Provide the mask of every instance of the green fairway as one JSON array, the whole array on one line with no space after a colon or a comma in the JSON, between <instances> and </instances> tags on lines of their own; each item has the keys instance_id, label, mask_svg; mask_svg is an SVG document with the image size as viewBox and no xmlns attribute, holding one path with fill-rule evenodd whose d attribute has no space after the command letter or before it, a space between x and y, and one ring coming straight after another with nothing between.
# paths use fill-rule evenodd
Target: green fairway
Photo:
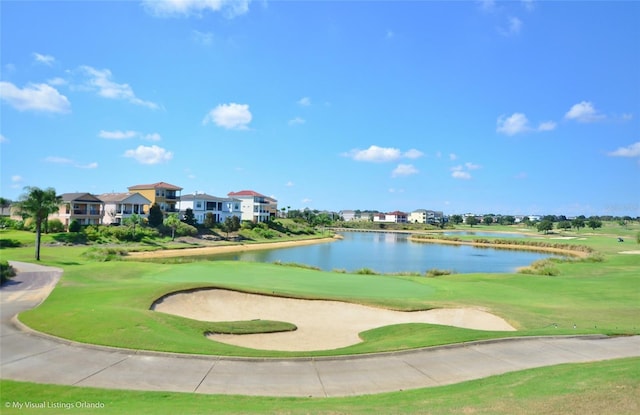
<instances>
[{"instance_id":1,"label":"green fairway","mask_svg":"<svg viewBox=\"0 0 640 415\"><path fill-rule=\"evenodd\" d=\"M111 414L185 414L230 413L254 414L265 413L303 414L444 414L525 415L604 414L629 415L638 413L640 406L640 357L582 364L571 364L527 370L454 385L366 396L338 398L278 398L212 395L160 392L121 391L90 388L46 385L9 381L0 382L2 393L0 404L5 414L70 413L68 412ZM47 410L22 408L18 410L18 405L27 403L69 405L72 409ZM94 404L98 409L81 411L78 407Z\"/></svg>"},{"instance_id":2,"label":"green fairway","mask_svg":"<svg viewBox=\"0 0 640 415\"><path fill-rule=\"evenodd\" d=\"M580 236L562 243L584 244L604 253L604 261L569 261L555 264L560 274L554 277L519 274L458 274L431 278L410 276L360 275L327 272L268 264L231 261L166 264L128 261L91 262L81 255L81 249L76 247L49 248L42 251L45 262L65 268L61 283L41 306L20 316L21 321L35 329L61 337L82 342L121 347L186 353L255 356L328 355L367 353L508 336L571 334L640 334L639 310L640 294L637 288L640 265L640 255L617 254L623 246L609 232L589 233L583 231ZM408 311L447 307L479 307L504 318L517 328L517 332L489 332L423 324L382 327L361 334L363 342L343 349L300 353L251 350L214 342L203 336L208 332L236 332L239 322L219 323L203 322L151 311L151 304L163 295L177 291L204 287L216 287L288 297L338 300ZM266 322L243 325L242 330L271 331L289 328ZM15 248L5 252L25 255L24 248ZM56 259L50 259L54 250Z\"/></svg>"}]
</instances>

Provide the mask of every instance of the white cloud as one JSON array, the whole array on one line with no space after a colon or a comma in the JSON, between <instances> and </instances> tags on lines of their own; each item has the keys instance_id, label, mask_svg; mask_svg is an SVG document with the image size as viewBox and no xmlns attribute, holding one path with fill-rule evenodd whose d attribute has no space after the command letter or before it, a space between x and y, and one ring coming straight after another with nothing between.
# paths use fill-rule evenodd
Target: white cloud
<instances>
[{"instance_id":1,"label":"white cloud","mask_svg":"<svg viewBox=\"0 0 640 415\"><path fill-rule=\"evenodd\" d=\"M640 157L640 141L632 144L626 147L621 147L613 151L608 153L609 156L620 157Z\"/></svg>"},{"instance_id":2,"label":"white cloud","mask_svg":"<svg viewBox=\"0 0 640 415\"><path fill-rule=\"evenodd\" d=\"M173 157L173 153L155 145L149 146L145 146L139 145L136 149L128 150L124 153L124 157L132 158L142 164L149 164L149 165L162 163L171 160Z\"/></svg>"},{"instance_id":3,"label":"white cloud","mask_svg":"<svg viewBox=\"0 0 640 415\"><path fill-rule=\"evenodd\" d=\"M46 84L28 84L25 88L21 89L8 82L0 82L0 99L7 101L12 106L20 111L25 111L29 110L46 112L63 113L69 112L71 105L67 97L61 94L54 88Z\"/></svg>"},{"instance_id":4,"label":"white cloud","mask_svg":"<svg viewBox=\"0 0 640 415\"><path fill-rule=\"evenodd\" d=\"M395 37L395 32L393 30L387 29L385 34L385 38L387 39L391 39Z\"/></svg>"},{"instance_id":5,"label":"white cloud","mask_svg":"<svg viewBox=\"0 0 640 415\"><path fill-rule=\"evenodd\" d=\"M305 198L300 201L304 204L310 204L312 201L313 200L309 198Z\"/></svg>"},{"instance_id":6,"label":"white cloud","mask_svg":"<svg viewBox=\"0 0 640 415\"><path fill-rule=\"evenodd\" d=\"M210 46L213 42L213 34L210 32L201 32L197 30L193 30L192 32L192 36L195 42L205 46Z\"/></svg>"},{"instance_id":7,"label":"white cloud","mask_svg":"<svg viewBox=\"0 0 640 415\"><path fill-rule=\"evenodd\" d=\"M388 148L372 145L367 149L362 150L358 149L354 149L348 152L342 154L342 156L349 157L357 161L374 162L388 162L397 160L401 158L415 159L424 156L422 152L415 149L411 149L403 153L399 149L390 147Z\"/></svg>"},{"instance_id":8,"label":"white cloud","mask_svg":"<svg viewBox=\"0 0 640 415\"><path fill-rule=\"evenodd\" d=\"M106 139L117 140L130 139L136 137L139 133L135 131L130 130L126 131L114 130L116 131L109 131L101 130L98 135L102 138Z\"/></svg>"},{"instance_id":9,"label":"white cloud","mask_svg":"<svg viewBox=\"0 0 640 415\"><path fill-rule=\"evenodd\" d=\"M54 56L39 54L41 53L33 53L34 58L36 62L44 64L48 66L52 66L55 60Z\"/></svg>"},{"instance_id":10,"label":"white cloud","mask_svg":"<svg viewBox=\"0 0 640 415\"><path fill-rule=\"evenodd\" d=\"M521 0L521 3L526 10L529 11L533 11L535 8L534 0Z\"/></svg>"},{"instance_id":11,"label":"white cloud","mask_svg":"<svg viewBox=\"0 0 640 415\"><path fill-rule=\"evenodd\" d=\"M214 12L221 12L225 17L230 18L241 15L248 12L250 0L143 0L144 8L152 15L158 17L178 17L201 16L203 12L207 11Z\"/></svg>"},{"instance_id":12,"label":"white cloud","mask_svg":"<svg viewBox=\"0 0 640 415\"><path fill-rule=\"evenodd\" d=\"M22 176L18 175L13 175L11 178L11 182L14 183L19 183L23 181L24 180Z\"/></svg>"},{"instance_id":13,"label":"white cloud","mask_svg":"<svg viewBox=\"0 0 640 415\"><path fill-rule=\"evenodd\" d=\"M98 163L94 162L86 164L79 163L71 159L55 156L49 156L45 158L45 161L50 163L59 164L72 165L73 167L87 169L94 169L98 167Z\"/></svg>"},{"instance_id":14,"label":"white cloud","mask_svg":"<svg viewBox=\"0 0 640 415\"><path fill-rule=\"evenodd\" d=\"M416 149L411 149L406 152L403 155L405 158L414 159L421 157L425 154L424 153Z\"/></svg>"},{"instance_id":15,"label":"white cloud","mask_svg":"<svg viewBox=\"0 0 640 415\"><path fill-rule=\"evenodd\" d=\"M450 153L449 155L449 159L452 161L456 160L457 159L457 155L453 153Z\"/></svg>"},{"instance_id":16,"label":"white cloud","mask_svg":"<svg viewBox=\"0 0 640 415\"><path fill-rule=\"evenodd\" d=\"M557 125L555 122L551 121L548 121L540 123L537 130L540 131L551 131L555 129Z\"/></svg>"},{"instance_id":17,"label":"white cloud","mask_svg":"<svg viewBox=\"0 0 640 415\"><path fill-rule=\"evenodd\" d=\"M479 0L478 2L480 6L480 8L484 11L490 11L494 10L496 6L495 4L495 0Z\"/></svg>"},{"instance_id":18,"label":"white cloud","mask_svg":"<svg viewBox=\"0 0 640 415\"><path fill-rule=\"evenodd\" d=\"M285 186L288 187L293 187L294 185L295 184L291 181L288 181Z\"/></svg>"},{"instance_id":19,"label":"white cloud","mask_svg":"<svg viewBox=\"0 0 640 415\"><path fill-rule=\"evenodd\" d=\"M600 114L595 108L591 102L587 101L582 101L574 105L571 108L565 115L565 119L576 120L576 121L585 123L598 121L606 118L604 114Z\"/></svg>"},{"instance_id":20,"label":"white cloud","mask_svg":"<svg viewBox=\"0 0 640 415\"><path fill-rule=\"evenodd\" d=\"M297 125L305 124L306 120L300 117L296 117L288 121L288 123L290 126Z\"/></svg>"},{"instance_id":21,"label":"white cloud","mask_svg":"<svg viewBox=\"0 0 640 415\"><path fill-rule=\"evenodd\" d=\"M311 106L311 99L308 97L304 97L297 101L298 105L303 106Z\"/></svg>"},{"instance_id":22,"label":"white cloud","mask_svg":"<svg viewBox=\"0 0 640 415\"><path fill-rule=\"evenodd\" d=\"M476 170L482 167L480 165L468 162L463 165L454 166L450 169L452 172L452 177L456 179L460 179L467 180L473 178L469 172L471 170Z\"/></svg>"},{"instance_id":23,"label":"white cloud","mask_svg":"<svg viewBox=\"0 0 640 415\"><path fill-rule=\"evenodd\" d=\"M507 34L514 35L520 33L520 32L522 28L522 22L519 18L515 17L509 17L508 20L508 25Z\"/></svg>"},{"instance_id":24,"label":"white cloud","mask_svg":"<svg viewBox=\"0 0 640 415\"><path fill-rule=\"evenodd\" d=\"M92 90L97 91L99 96L110 99L125 100L133 104L147 107L153 109L158 109L159 107L157 103L143 100L137 97L129 84L119 84L111 80L112 76L111 71L107 69L99 70L89 66L85 65L80 67L80 71L88 77L87 86Z\"/></svg>"},{"instance_id":25,"label":"white cloud","mask_svg":"<svg viewBox=\"0 0 640 415\"><path fill-rule=\"evenodd\" d=\"M130 139L138 137L143 140L150 141L160 141L161 137L159 133L154 133L144 134L136 131L130 130L125 131L117 130L111 131L101 130L98 135L100 138L114 140L123 140Z\"/></svg>"},{"instance_id":26,"label":"white cloud","mask_svg":"<svg viewBox=\"0 0 640 415\"><path fill-rule=\"evenodd\" d=\"M5 143L10 141L2 134L0 134L0 143Z\"/></svg>"},{"instance_id":27,"label":"white cloud","mask_svg":"<svg viewBox=\"0 0 640 415\"><path fill-rule=\"evenodd\" d=\"M419 172L413 165L409 164L399 164L392 172L392 177L397 177L413 175L418 173Z\"/></svg>"},{"instance_id":28,"label":"white cloud","mask_svg":"<svg viewBox=\"0 0 640 415\"><path fill-rule=\"evenodd\" d=\"M529 122L526 116L522 113L515 113L506 119L504 115L499 116L497 122L497 132L505 134L509 136L530 131Z\"/></svg>"},{"instance_id":29,"label":"white cloud","mask_svg":"<svg viewBox=\"0 0 640 415\"><path fill-rule=\"evenodd\" d=\"M59 77L54 77L56 78L49 79L47 82L47 84L55 86L60 86L69 84L68 83L68 81L63 78Z\"/></svg>"},{"instance_id":30,"label":"white cloud","mask_svg":"<svg viewBox=\"0 0 640 415\"><path fill-rule=\"evenodd\" d=\"M248 125L252 119L252 115L247 104L229 103L231 104L222 104L217 106L208 113L203 120L203 125L212 122L221 127L228 129L237 129L244 130L248 129Z\"/></svg>"},{"instance_id":31,"label":"white cloud","mask_svg":"<svg viewBox=\"0 0 640 415\"><path fill-rule=\"evenodd\" d=\"M471 174L465 171L455 170L452 173L452 177L458 179L462 179L466 180L471 179Z\"/></svg>"},{"instance_id":32,"label":"white cloud","mask_svg":"<svg viewBox=\"0 0 640 415\"><path fill-rule=\"evenodd\" d=\"M152 133L142 136L142 139L149 141L161 141L161 138L160 134L156 133Z\"/></svg>"}]
</instances>

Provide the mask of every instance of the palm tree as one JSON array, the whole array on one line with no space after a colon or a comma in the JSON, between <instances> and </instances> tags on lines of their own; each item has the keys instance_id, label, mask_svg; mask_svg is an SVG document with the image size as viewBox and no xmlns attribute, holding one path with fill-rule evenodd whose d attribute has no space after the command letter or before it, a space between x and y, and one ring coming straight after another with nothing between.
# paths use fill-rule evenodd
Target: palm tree
<instances>
[{"instance_id":1,"label":"palm tree","mask_svg":"<svg viewBox=\"0 0 640 415\"><path fill-rule=\"evenodd\" d=\"M55 189L51 188L43 189L28 186L24 188L26 193L21 196L18 205L18 210L23 218L31 218L34 220L36 232L36 247L35 256L36 260L40 261L40 250L42 225L47 219L49 215L58 211L59 206L62 202L61 197L57 196Z\"/></svg>"},{"instance_id":2,"label":"palm tree","mask_svg":"<svg viewBox=\"0 0 640 415\"><path fill-rule=\"evenodd\" d=\"M181 222L177 214L174 213L169 215L164 219L163 224L168 227L171 228L172 232L172 242L175 238L175 232Z\"/></svg>"}]
</instances>

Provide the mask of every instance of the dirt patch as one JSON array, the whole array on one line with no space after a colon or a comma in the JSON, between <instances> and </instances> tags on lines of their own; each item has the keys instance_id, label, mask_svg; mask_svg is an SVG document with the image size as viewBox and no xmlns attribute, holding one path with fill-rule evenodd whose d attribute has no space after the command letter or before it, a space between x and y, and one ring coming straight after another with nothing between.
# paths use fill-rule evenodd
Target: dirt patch
<instances>
[{"instance_id":1,"label":"dirt patch","mask_svg":"<svg viewBox=\"0 0 640 415\"><path fill-rule=\"evenodd\" d=\"M633 254L640 255L640 250L631 250L629 251L622 251L618 253L620 254Z\"/></svg>"},{"instance_id":2,"label":"dirt patch","mask_svg":"<svg viewBox=\"0 0 640 415\"><path fill-rule=\"evenodd\" d=\"M203 321L237 321L259 319L289 322L297 326L297 331L280 333L241 335L210 335L212 340L239 346L267 350L298 351L327 350L344 347L362 342L358 333L375 328L394 324L411 323L426 323L446 325L480 330L503 331L515 331L513 327L503 319L485 311L471 308L439 309L415 312L404 312L335 301L292 299L243 293L216 289L179 293L165 297L154 306L153 310Z\"/></svg>"}]
</instances>

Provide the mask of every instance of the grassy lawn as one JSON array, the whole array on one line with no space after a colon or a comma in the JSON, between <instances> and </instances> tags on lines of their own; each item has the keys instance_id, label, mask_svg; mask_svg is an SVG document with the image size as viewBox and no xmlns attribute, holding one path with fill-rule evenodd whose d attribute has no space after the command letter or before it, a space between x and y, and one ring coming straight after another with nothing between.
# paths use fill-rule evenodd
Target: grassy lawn
<instances>
[{"instance_id":1,"label":"grassy lawn","mask_svg":"<svg viewBox=\"0 0 640 415\"><path fill-rule=\"evenodd\" d=\"M43 247L41 264L62 267L65 272L58 286L46 301L36 309L20 314L21 321L38 330L76 341L133 348L202 354L257 356L323 355L353 354L402 349L499 337L556 334L640 334L640 255L619 254L620 250L640 250L635 240L640 225L634 224L624 228L616 224L606 224L602 229L571 231L548 235L527 231L535 239L571 238L559 242L586 245L602 253L602 262L572 261L556 264L560 274L553 276L510 274L455 274L435 278L400 276L340 274L268 264L231 262L203 262L168 264L129 261L95 262L83 256L87 246ZM100 401L106 404L100 413L207 413L212 406L221 412L250 413L276 412L293 413L471 413L475 414L540 413L637 413L639 408L640 358L536 369L450 386L362 397L333 399L280 399L101 390L2 381L2 401ZM206 323L150 311L149 306L159 297L170 292L201 287L217 287L303 298L333 299L403 310L464 306L482 307L508 320L519 331L510 333L489 332L423 324L410 324L385 327L361 333L363 343L338 350L302 353L263 351L241 348L211 341L202 336L207 331L253 331L290 329L285 322L240 322ZM33 246L0 249L2 259L32 262ZM27 246L33 234L1 230L0 239L16 240ZM506 227L477 225L473 231L517 231L516 227ZM616 242L619 235L625 239L624 243Z\"/></svg>"},{"instance_id":2,"label":"grassy lawn","mask_svg":"<svg viewBox=\"0 0 640 415\"><path fill-rule=\"evenodd\" d=\"M35 329L76 341L113 346L184 353L253 356L331 355L368 353L508 336L567 334L640 334L640 291L628 288L637 286L640 255L617 254L620 250L639 248L633 241L619 243L614 235L632 236L638 227L627 229L617 226L592 232L581 231L562 243L586 244L604 254L603 262L572 261L556 264L560 274L554 277L517 274L456 274L434 278L403 276L342 274L268 264L231 261L166 264L129 261L93 262L82 256L87 247L68 247L44 248L42 252L43 263L63 267L65 272L57 288L39 308L21 314L20 320ZM203 322L156 312L149 309L154 300L170 292L204 287L215 287L290 297L339 300L407 311L446 307L482 307L504 318L519 330L515 333L491 332L421 324L382 327L361 334L363 343L336 350L300 353L245 349L212 341L204 337L205 332L234 332L287 330L293 328L281 322ZM33 253L31 247L3 249L8 259L27 260Z\"/></svg>"},{"instance_id":3,"label":"grassy lawn","mask_svg":"<svg viewBox=\"0 0 640 415\"><path fill-rule=\"evenodd\" d=\"M465 414L490 415L533 414L562 415L566 414L595 415L607 414L626 415L637 414L640 410L640 357L591 363L563 365L521 371L453 385L367 396L336 398L277 398L156 392L123 391L35 384L10 381L0 381L2 396L0 404L5 414L67 413L72 412L110 414L185 414L230 413L255 414L261 413L312 414ZM66 403L73 406L71 410L16 409L10 406L26 402ZM77 402L103 404L99 409L81 411L74 408Z\"/></svg>"}]
</instances>

